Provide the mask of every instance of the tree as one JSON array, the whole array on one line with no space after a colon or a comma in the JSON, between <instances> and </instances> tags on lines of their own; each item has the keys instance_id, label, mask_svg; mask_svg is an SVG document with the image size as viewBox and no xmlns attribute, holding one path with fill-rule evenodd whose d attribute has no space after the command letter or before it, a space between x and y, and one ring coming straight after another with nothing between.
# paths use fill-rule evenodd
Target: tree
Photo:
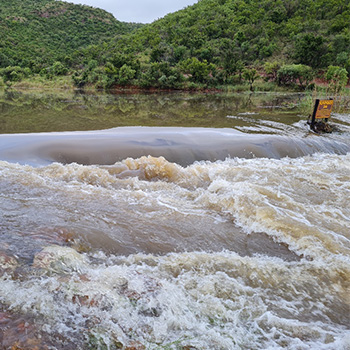
<instances>
[{"instance_id":1,"label":"tree","mask_svg":"<svg viewBox=\"0 0 350 350\"><path fill-rule=\"evenodd\" d=\"M338 66L331 66L333 65L329 66L327 71L325 75L326 80L329 82L329 85L332 92L336 94L340 92L346 85L348 81L348 73L346 69Z\"/></svg>"},{"instance_id":2,"label":"tree","mask_svg":"<svg viewBox=\"0 0 350 350\"><path fill-rule=\"evenodd\" d=\"M253 69L247 68L243 70L243 79L247 81L250 85L250 91L253 91L253 84L256 79L259 78L259 75L255 69Z\"/></svg>"},{"instance_id":3,"label":"tree","mask_svg":"<svg viewBox=\"0 0 350 350\"><path fill-rule=\"evenodd\" d=\"M338 54L336 58L336 64L344 68L348 71L348 74L350 74L350 56L349 52L342 52Z\"/></svg>"},{"instance_id":4,"label":"tree","mask_svg":"<svg viewBox=\"0 0 350 350\"><path fill-rule=\"evenodd\" d=\"M264 69L267 76L267 79L276 82L277 80L277 75L278 71L281 67L281 65L279 62L275 61L271 62L266 62L264 66Z\"/></svg>"},{"instance_id":5,"label":"tree","mask_svg":"<svg viewBox=\"0 0 350 350\"><path fill-rule=\"evenodd\" d=\"M182 62L182 67L186 73L190 74L191 76L191 81L195 82L202 83L208 82L209 78L209 74L213 72L215 69L215 65L211 64L209 64L206 60L200 61L195 57L192 57Z\"/></svg>"},{"instance_id":6,"label":"tree","mask_svg":"<svg viewBox=\"0 0 350 350\"><path fill-rule=\"evenodd\" d=\"M291 85L298 85L300 88L305 89L313 79L313 75L311 67L305 65L299 64L297 65L293 64L291 65L285 65L280 68L277 73L277 78L278 84L286 86Z\"/></svg>"},{"instance_id":7,"label":"tree","mask_svg":"<svg viewBox=\"0 0 350 350\"><path fill-rule=\"evenodd\" d=\"M318 36L308 33L297 36L295 44L295 48L294 57L297 61L297 62L301 64L308 65L314 68L318 68L325 64L324 60L324 56L327 54L328 50L324 43L324 39L322 36Z\"/></svg>"},{"instance_id":8,"label":"tree","mask_svg":"<svg viewBox=\"0 0 350 350\"><path fill-rule=\"evenodd\" d=\"M9 59L6 54L5 54L0 51L0 68L4 68L12 65L13 64L13 60Z\"/></svg>"},{"instance_id":9,"label":"tree","mask_svg":"<svg viewBox=\"0 0 350 350\"><path fill-rule=\"evenodd\" d=\"M72 79L75 86L79 88L83 88L88 82L88 71L86 70L76 70L72 76Z\"/></svg>"},{"instance_id":10,"label":"tree","mask_svg":"<svg viewBox=\"0 0 350 350\"><path fill-rule=\"evenodd\" d=\"M118 77L118 81L117 82L121 85L126 85L135 77L136 71L129 66L125 64L119 69Z\"/></svg>"},{"instance_id":11,"label":"tree","mask_svg":"<svg viewBox=\"0 0 350 350\"><path fill-rule=\"evenodd\" d=\"M68 71L68 70L60 61L56 61L52 66L52 74L56 76L58 76L65 75Z\"/></svg>"},{"instance_id":12,"label":"tree","mask_svg":"<svg viewBox=\"0 0 350 350\"><path fill-rule=\"evenodd\" d=\"M5 83L9 81L10 82L18 82L27 77L31 74L31 72L29 68L23 68L19 66L11 66L4 68L0 69L0 76L2 76Z\"/></svg>"}]
</instances>

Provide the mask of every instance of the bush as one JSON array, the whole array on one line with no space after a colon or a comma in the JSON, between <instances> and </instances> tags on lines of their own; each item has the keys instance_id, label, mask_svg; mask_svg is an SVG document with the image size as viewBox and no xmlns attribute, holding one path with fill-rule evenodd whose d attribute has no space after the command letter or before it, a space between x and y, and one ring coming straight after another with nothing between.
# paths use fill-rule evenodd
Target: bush
<instances>
[{"instance_id":1,"label":"bush","mask_svg":"<svg viewBox=\"0 0 350 350\"><path fill-rule=\"evenodd\" d=\"M205 83L209 82L210 80L210 74L215 75L215 72L216 68L214 64L210 63L207 62L207 60L199 61L197 58L193 57L186 60L181 63L181 66L185 73L187 73L191 75L190 79L192 82Z\"/></svg>"},{"instance_id":2,"label":"bush","mask_svg":"<svg viewBox=\"0 0 350 350\"><path fill-rule=\"evenodd\" d=\"M14 63L13 60L6 55L4 53L0 52L0 69L1 67L5 68L12 65Z\"/></svg>"},{"instance_id":3,"label":"bush","mask_svg":"<svg viewBox=\"0 0 350 350\"><path fill-rule=\"evenodd\" d=\"M346 85L348 80L348 73L346 69L338 66L331 66L333 65L329 66L327 71L325 75L326 80L329 82L329 86L331 90L335 93L337 93L341 91Z\"/></svg>"},{"instance_id":4,"label":"bush","mask_svg":"<svg viewBox=\"0 0 350 350\"><path fill-rule=\"evenodd\" d=\"M259 75L255 69L253 69L247 68L243 70L243 79L249 83L250 85L250 91L253 91L253 84L255 80L259 78Z\"/></svg>"},{"instance_id":5,"label":"bush","mask_svg":"<svg viewBox=\"0 0 350 350\"><path fill-rule=\"evenodd\" d=\"M87 75L87 79L89 84L94 84L95 87L99 89L103 89L109 86L109 79L105 71L104 67L97 67L91 70L88 70Z\"/></svg>"},{"instance_id":6,"label":"bush","mask_svg":"<svg viewBox=\"0 0 350 350\"><path fill-rule=\"evenodd\" d=\"M321 36L317 36L311 33L307 33L296 36L294 57L297 61L299 63L311 66L311 67L316 68L320 67L325 65L325 57L328 51L328 49L325 43L325 39Z\"/></svg>"},{"instance_id":7,"label":"bush","mask_svg":"<svg viewBox=\"0 0 350 350\"><path fill-rule=\"evenodd\" d=\"M312 68L306 65L299 64L297 65L293 64L291 65L285 65L280 68L277 73L277 81L279 85L284 86L291 86L295 85L303 89L305 89L313 79L313 75Z\"/></svg>"},{"instance_id":8,"label":"bush","mask_svg":"<svg viewBox=\"0 0 350 350\"><path fill-rule=\"evenodd\" d=\"M336 64L347 70L349 76L350 72L350 57L348 52L342 52L338 54L336 58Z\"/></svg>"},{"instance_id":9,"label":"bush","mask_svg":"<svg viewBox=\"0 0 350 350\"><path fill-rule=\"evenodd\" d=\"M126 85L132 81L132 79L134 79L136 72L137 71L133 69L129 66L125 64L119 69L117 84L118 83L121 85Z\"/></svg>"},{"instance_id":10,"label":"bush","mask_svg":"<svg viewBox=\"0 0 350 350\"><path fill-rule=\"evenodd\" d=\"M142 73L141 78L139 82L140 86L145 88L152 87L156 87L170 89L179 88L183 81L183 76L176 68L172 68L169 64L165 62L166 63L153 63Z\"/></svg>"},{"instance_id":11,"label":"bush","mask_svg":"<svg viewBox=\"0 0 350 350\"><path fill-rule=\"evenodd\" d=\"M44 68L40 71L40 74L45 77L49 79L51 79L56 76L60 76L65 75L67 74L68 70L60 61L55 61L52 66Z\"/></svg>"},{"instance_id":12,"label":"bush","mask_svg":"<svg viewBox=\"0 0 350 350\"><path fill-rule=\"evenodd\" d=\"M18 82L27 77L31 75L31 70L28 68L22 68L18 66L10 66L0 70L0 76L2 76L5 83L8 81L11 82Z\"/></svg>"},{"instance_id":13,"label":"bush","mask_svg":"<svg viewBox=\"0 0 350 350\"><path fill-rule=\"evenodd\" d=\"M72 76L73 83L76 87L81 88L83 88L88 82L88 72L85 70L78 70L77 72L76 70Z\"/></svg>"},{"instance_id":14,"label":"bush","mask_svg":"<svg viewBox=\"0 0 350 350\"><path fill-rule=\"evenodd\" d=\"M281 64L279 62L275 61L273 62L266 62L264 66L264 70L266 74L267 80L267 81L270 80L276 82L277 80L277 74L280 68L281 68Z\"/></svg>"},{"instance_id":15,"label":"bush","mask_svg":"<svg viewBox=\"0 0 350 350\"><path fill-rule=\"evenodd\" d=\"M55 76L61 76L67 74L68 70L60 61L56 61L52 66L52 74Z\"/></svg>"}]
</instances>

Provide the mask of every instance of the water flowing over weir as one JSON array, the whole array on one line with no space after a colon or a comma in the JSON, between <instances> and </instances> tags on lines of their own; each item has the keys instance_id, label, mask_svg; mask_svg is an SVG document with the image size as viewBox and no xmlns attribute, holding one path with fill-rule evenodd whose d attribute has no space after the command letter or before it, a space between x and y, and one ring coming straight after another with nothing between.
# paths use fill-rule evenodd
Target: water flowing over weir
<instances>
[{"instance_id":1,"label":"water flowing over weir","mask_svg":"<svg viewBox=\"0 0 350 350\"><path fill-rule=\"evenodd\" d=\"M308 133L304 123L296 123L284 130L282 124L260 121L249 131L244 127L235 128L127 127L85 132L61 132L0 135L0 349L8 349L15 345L21 349L192 349L196 350L285 349L345 350L350 348L350 204L350 148L348 115L338 115L342 132L321 136ZM274 132L262 134L268 128Z\"/></svg>"},{"instance_id":2,"label":"water flowing over weir","mask_svg":"<svg viewBox=\"0 0 350 350\"><path fill-rule=\"evenodd\" d=\"M75 163L88 165L95 164L103 165L112 164L127 158L137 158L150 155L154 157L162 156L169 161L185 166L201 160L213 161L236 157L245 158L266 158L298 157L320 152L344 154L350 151L349 144L317 137L302 138L273 135L246 134L233 129L183 128L158 128L136 127L125 127L101 131L87 132L53 133L0 135L0 158L5 160L34 165L48 164L53 162L68 163Z\"/></svg>"}]
</instances>

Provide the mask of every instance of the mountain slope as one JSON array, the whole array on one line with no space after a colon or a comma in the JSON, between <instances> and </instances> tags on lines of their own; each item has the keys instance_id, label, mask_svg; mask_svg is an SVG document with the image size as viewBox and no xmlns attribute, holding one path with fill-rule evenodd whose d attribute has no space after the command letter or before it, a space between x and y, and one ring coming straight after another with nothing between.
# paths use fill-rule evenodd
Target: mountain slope
<instances>
[{"instance_id":1,"label":"mountain slope","mask_svg":"<svg viewBox=\"0 0 350 350\"><path fill-rule=\"evenodd\" d=\"M132 36L134 48L142 51L151 48L158 51L159 59L177 60L179 55L206 60L222 66L229 65L234 61L240 60L247 64L274 56L310 65L315 68L325 66L336 59L337 55L343 52L350 53L350 2L346 0L200 0L197 4L167 16L141 29ZM154 53L155 59L158 54Z\"/></svg>"},{"instance_id":2,"label":"mountain slope","mask_svg":"<svg viewBox=\"0 0 350 350\"><path fill-rule=\"evenodd\" d=\"M100 9L53 0L1 0L0 5L0 67L4 67L18 65L24 67L29 67L39 71L41 67L59 60L66 60L69 64L70 56L77 50L92 44L101 44L114 36L130 32L134 26L130 24L119 22L109 13Z\"/></svg>"},{"instance_id":3,"label":"mountain slope","mask_svg":"<svg viewBox=\"0 0 350 350\"><path fill-rule=\"evenodd\" d=\"M265 67L265 78L286 84L295 84L298 80L303 89L307 86L315 72L324 71L331 65L339 66L347 76L350 72L350 0L200 0L195 4L147 25L128 24L117 21L111 14L99 9L52 0L1 0L0 5L0 34L2 38L0 45L0 68L17 65L30 68L31 73L40 73L50 78L54 75L71 74L75 85L81 87L88 84L101 88L109 88L119 86L155 87L168 89L181 88L214 87L239 83L244 79L252 85L257 76L255 68L261 71ZM4 82L12 79L12 69L2 72ZM277 80L278 72L284 65L283 77ZM14 77L31 74L27 72L15 72Z\"/></svg>"}]
</instances>

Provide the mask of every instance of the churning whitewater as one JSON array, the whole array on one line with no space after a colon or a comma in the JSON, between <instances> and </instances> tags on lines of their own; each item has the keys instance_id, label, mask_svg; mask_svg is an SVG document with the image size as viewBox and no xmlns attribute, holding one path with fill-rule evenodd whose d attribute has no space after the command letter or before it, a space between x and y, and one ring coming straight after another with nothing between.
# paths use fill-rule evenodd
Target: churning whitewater
<instances>
[{"instance_id":1,"label":"churning whitewater","mask_svg":"<svg viewBox=\"0 0 350 350\"><path fill-rule=\"evenodd\" d=\"M245 94L221 96L210 94L103 95L45 96L17 93L6 94L2 104L0 144L0 349L70 350L278 350L350 350L350 131L349 114L332 114L335 132L321 135L310 132L305 115L298 115L300 103L307 104L300 94Z\"/></svg>"},{"instance_id":2,"label":"churning whitewater","mask_svg":"<svg viewBox=\"0 0 350 350\"><path fill-rule=\"evenodd\" d=\"M0 308L18 314L26 323L27 341L40 334L40 344L54 349L117 349L123 347L142 349L344 349L350 349L349 315L350 305L350 153L342 154L317 153L290 158L230 158L214 161L198 161L188 165L180 165L161 157L144 156L137 158L127 158L114 164L92 165L53 163L39 167L0 161L1 264L0 277ZM15 335L9 331L2 338L3 345L10 344ZM1 322L10 324L17 322L4 312Z\"/></svg>"}]
</instances>

